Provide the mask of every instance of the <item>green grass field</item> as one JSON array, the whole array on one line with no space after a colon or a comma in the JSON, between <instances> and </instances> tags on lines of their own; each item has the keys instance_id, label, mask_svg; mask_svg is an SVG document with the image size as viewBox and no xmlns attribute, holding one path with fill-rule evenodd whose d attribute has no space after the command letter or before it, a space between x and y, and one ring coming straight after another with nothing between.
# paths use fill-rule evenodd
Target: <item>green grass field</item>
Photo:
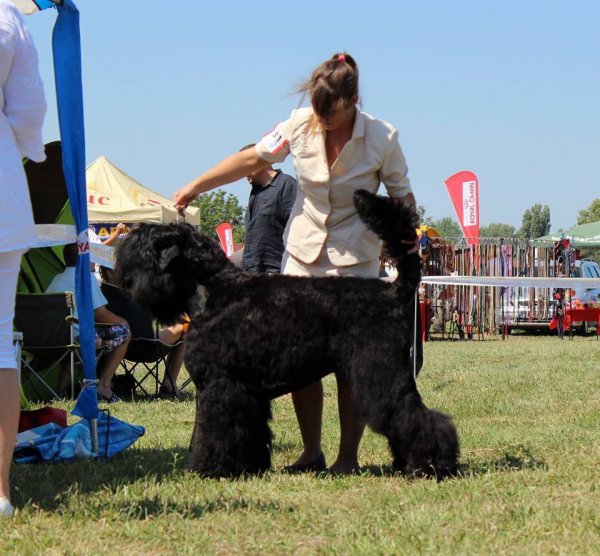
<instances>
[{"instance_id":1,"label":"green grass field","mask_svg":"<svg viewBox=\"0 0 600 556\"><path fill-rule=\"evenodd\" d=\"M462 442L462 477L440 483L428 480L408 480L391 473L386 442L368 431L360 448L364 475L347 477L287 476L280 471L300 450L299 434L289 396L274 402L274 470L263 477L237 481L204 480L184 469L194 416L193 396L190 389L182 402L146 401L113 405L115 416L146 427L146 436L113 461L13 467L13 501L17 507L16 518L0 522L0 547L3 553L34 554L418 554L600 554L600 342L594 336L561 341L554 337L513 337L475 342L431 342L425 345L426 362L418 383L425 402L454 416ZM327 377L325 406L324 449L331 462L335 456L338 438L335 380Z\"/></svg>"}]
</instances>

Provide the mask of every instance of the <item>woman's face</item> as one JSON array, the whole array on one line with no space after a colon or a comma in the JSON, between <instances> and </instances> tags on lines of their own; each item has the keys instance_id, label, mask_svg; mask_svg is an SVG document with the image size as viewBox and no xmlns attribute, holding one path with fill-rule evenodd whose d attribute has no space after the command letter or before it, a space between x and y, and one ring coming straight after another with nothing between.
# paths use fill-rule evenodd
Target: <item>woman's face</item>
<instances>
[{"instance_id":1,"label":"woman's face","mask_svg":"<svg viewBox=\"0 0 600 556\"><path fill-rule=\"evenodd\" d=\"M340 99L326 115L316 115L322 128L326 131L332 131L338 129L347 125L352 124L355 114L355 105L351 102L346 102Z\"/></svg>"}]
</instances>

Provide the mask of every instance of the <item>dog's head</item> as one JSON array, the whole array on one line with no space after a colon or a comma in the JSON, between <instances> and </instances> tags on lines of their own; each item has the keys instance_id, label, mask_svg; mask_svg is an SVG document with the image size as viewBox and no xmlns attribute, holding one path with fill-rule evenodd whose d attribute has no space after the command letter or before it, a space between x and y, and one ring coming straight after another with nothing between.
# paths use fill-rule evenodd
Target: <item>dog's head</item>
<instances>
[{"instance_id":1,"label":"dog's head","mask_svg":"<svg viewBox=\"0 0 600 556\"><path fill-rule=\"evenodd\" d=\"M193 227L187 224L142 224L130 232L117 246L115 256L115 280L137 304L148 307L162 323L172 323L188 311L188 302L194 295L199 285L207 284L226 267L231 265L217 243L206 235L196 232Z\"/></svg>"},{"instance_id":2,"label":"dog's head","mask_svg":"<svg viewBox=\"0 0 600 556\"><path fill-rule=\"evenodd\" d=\"M404 424L403 451L395 453L395 466L401 470L407 476L416 478L421 477L433 478L441 480L458 475L459 466L460 444L456 429L451 419L446 415L438 411L423 407L407 418Z\"/></svg>"}]
</instances>

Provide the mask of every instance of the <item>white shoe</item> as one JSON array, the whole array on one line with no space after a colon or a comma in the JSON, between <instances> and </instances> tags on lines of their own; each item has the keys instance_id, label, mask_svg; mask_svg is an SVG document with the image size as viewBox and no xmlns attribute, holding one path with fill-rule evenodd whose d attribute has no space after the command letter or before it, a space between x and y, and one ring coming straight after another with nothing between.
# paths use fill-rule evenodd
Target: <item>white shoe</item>
<instances>
[{"instance_id":1,"label":"white shoe","mask_svg":"<svg viewBox=\"0 0 600 556\"><path fill-rule=\"evenodd\" d=\"M1 497L0 498L0 518L3 517L9 517L13 516L14 510L14 509L10 502L8 498L7 498L3 496Z\"/></svg>"}]
</instances>

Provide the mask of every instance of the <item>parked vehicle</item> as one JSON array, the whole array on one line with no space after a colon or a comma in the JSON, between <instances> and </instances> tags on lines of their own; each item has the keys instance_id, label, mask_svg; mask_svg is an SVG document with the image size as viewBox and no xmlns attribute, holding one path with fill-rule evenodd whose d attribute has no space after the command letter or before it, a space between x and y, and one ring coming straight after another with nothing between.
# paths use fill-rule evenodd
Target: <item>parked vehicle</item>
<instances>
[{"instance_id":1,"label":"parked vehicle","mask_svg":"<svg viewBox=\"0 0 600 556\"><path fill-rule=\"evenodd\" d=\"M572 276L580 278L595 278L600 280L600 266L594 261L584 259L576 261L576 265ZM577 300L586 305L594 305L600 303L600 283L597 287L579 288L575 288L572 298L573 301Z\"/></svg>"},{"instance_id":2,"label":"parked vehicle","mask_svg":"<svg viewBox=\"0 0 600 556\"><path fill-rule=\"evenodd\" d=\"M598 287L587 287L575 288L571 293L571 303L579 302L587 306L600 306L600 266L594 261L584 259L576 261L573 277L582 278L594 278L599 280ZM589 332L589 328L594 324L586 322L573 322L573 327L585 335Z\"/></svg>"},{"instance_id":3,"label":"parked vehicle","mask_svg":"<svg viewBox=\"0 0 600 556\"><path fill-rule=\"evenodd\" d=\"M503 304L498 308L496 318L499 334L505 330L509 333L515 329L546 331L550 322L554 316L554 309L555 301L547 289L537 288L510 288L508 293L503 296ZM588 306L600 305L600 286L591 288L585 287L571 289L565 297L566 304L578 302ZM576 261L573 277L582 278L596 278L600 280L600 266L594 261L584 259ZM589 328L594 324L585 322L573 322L574 329L584 334L588 334Z\"/></svg>"},{"instance_id":4,"label":"parked vehicle","mask_svg":"<svg viewBox=\"0 0 600 556\"><path fill-rule=\"evenodd\" d=\"M500 306L497 310L496 321L498 325L498 332L502 334L505 329L508 334L513 330L547 331L549 323L553 316L551 299L547 288L509 288L507 293L502 296Z\"/></svg>"}]
</instances>

